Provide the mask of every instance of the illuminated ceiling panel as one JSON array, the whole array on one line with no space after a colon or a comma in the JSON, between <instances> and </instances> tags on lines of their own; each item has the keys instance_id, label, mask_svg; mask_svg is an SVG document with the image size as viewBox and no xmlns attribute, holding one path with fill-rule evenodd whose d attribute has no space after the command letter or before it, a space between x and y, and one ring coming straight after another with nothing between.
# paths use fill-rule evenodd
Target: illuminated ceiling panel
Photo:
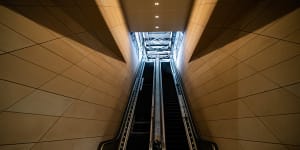
<instances>
[{"instance_id":1,"label":"illuminated ceiling panel","mask_svg":"<svg viewBox=\"0 0 300 150\"><path fill-rule=\"evenodd\" d=\"M146 55L148 59L150 59L155 58L158 54L162 58L167 59L171 58L171 55L174 55L174 52L177 51L182 42L182 38L183 34L182 32L134 32L130 35L133 35L133 39L135 43L139 50L144 51L140 53L142 53Z\"/></svg>"},{"instance_id":2,"label":"illuminated ceiling panel","mask_svg":"<svg viewBox=\"0 0 300 150\"><path fill-rule=\"evenodd\" d=\"M142 35L143 35L144 45L146 50L149 51L169 51L171 50L172 38L172 32L143 32Z\"/></svg>"}]
</instances>

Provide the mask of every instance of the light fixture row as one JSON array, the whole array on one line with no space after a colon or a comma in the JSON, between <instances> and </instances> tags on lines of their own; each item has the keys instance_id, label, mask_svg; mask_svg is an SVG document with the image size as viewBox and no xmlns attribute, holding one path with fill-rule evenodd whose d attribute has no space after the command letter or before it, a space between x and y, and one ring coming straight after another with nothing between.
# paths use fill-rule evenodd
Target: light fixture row
<instances>
[{"instance_id":1,"label":"light fixture row","mask_svg":"<svg viewBox=\"0 0 300 150\"><path fill-rule=\"evenodd\" d=\"M161 3L158 2L154 2L154 5L157 6ZM159 15L155 15L154 17L155 19L159 19ZM159 26L155 26L155 29L159 29Z\"/></svg>"}]
</instances>

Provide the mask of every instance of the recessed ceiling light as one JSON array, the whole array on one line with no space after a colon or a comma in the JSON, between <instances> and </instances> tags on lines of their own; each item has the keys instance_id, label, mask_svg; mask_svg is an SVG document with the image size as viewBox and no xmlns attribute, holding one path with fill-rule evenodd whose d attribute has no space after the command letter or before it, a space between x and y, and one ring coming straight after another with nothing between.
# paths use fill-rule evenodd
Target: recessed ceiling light
<instances>
[{"instance_id":1,"label":"recessed ceiling light","mask_svg":"<svg viewBox=\"0 0 300 150\"><path fill-rule=\"evenodd\" d=\"M159 29L159 26L155 26L156 29Z\"/></svg>"},{"instance_id":2,"label":"recessed ceiling light","mask_svg":"<svg viewBox=\"0 0 300 150\"><path fill-rule=\"evenodd\" d=\"M155 18L158 19L160 17L157 15L155 15Z\"/></svg>"},{"instance_id":3,"label":"recessed ceiling light","mask_svg":"<svg viewBox=\"0 0 300 150\"><path fill-rule=\"evenodd\" d=\"M159 2L155 2L154 5L157 6L159 5Z\"/></svg>"}]
</instances>

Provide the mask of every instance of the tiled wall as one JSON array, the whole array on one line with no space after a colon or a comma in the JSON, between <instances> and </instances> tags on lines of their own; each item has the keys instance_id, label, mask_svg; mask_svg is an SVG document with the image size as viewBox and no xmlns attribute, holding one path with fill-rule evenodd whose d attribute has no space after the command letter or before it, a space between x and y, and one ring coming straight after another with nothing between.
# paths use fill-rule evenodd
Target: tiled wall
<instances>
[{"instance_id":1,"label":"tiled wall","mask_svg":"<svg viewBox=\"0 0 300 150\"><path fill-rule=\"evenodd\" d=\"M119 126L121 116L128 97L128 93L130 89L133 69L130 64L116 58L113 53L104 53L105 46L80 24L59 7L51 4L51 1L40 1L49 3L49 7L34 1L11 1L10 6L0 5L0 120L0 149L45 150L64 149L78 149L83 150L96 149L100 141L112 138ZM65 9L77 7L67 5ZM126 54L126 58L132 54Z\"/></svg>"},{"instance_id":2,"label":"tiled wall","mask_svg":"<svg viewBox=\"0 0 300 150\"><path fill-rule=\"evenodd\" d=\"M239 26L232 24L230 26L218 28L224 31L211 45L213 47L219 42L228 41L228 39L234 33L239 37L231 41L196 59L186 63L183 74L185 88L191 104L193 116L201 133L202 137L212 140L218 144L220 150L251 150L255 149L264 150L269 150L300 149L300 58L300 9L299 7L290 12L271 21L258 28L254 28L259 24L268 20L274 15L286 7L290 7L287 3L291 1L263 1L265 5L258 5L253 8L253 12L243 16L243 20L239 20Z\"/></svg>"}]
</instances>

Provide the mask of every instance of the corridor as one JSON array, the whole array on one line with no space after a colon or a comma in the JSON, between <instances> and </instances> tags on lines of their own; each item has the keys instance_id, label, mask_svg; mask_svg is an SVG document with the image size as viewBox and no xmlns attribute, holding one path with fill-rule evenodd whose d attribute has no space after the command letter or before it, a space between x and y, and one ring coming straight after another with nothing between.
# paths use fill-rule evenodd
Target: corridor
<instances>
[{"instance_id":1,"label":"corridor","mask_svg":"<svg viewBox=\"0 0 300 150\"><path fill-rule=\"evenodd\" d=\"M215 143L220 150L300 150L300 5L300 0L89 0L0 0L0 150L95 150L99 148L100 143L114 139L118 136L131 99L133 87L144 63L149 69L159 54L163 77L159 80L162 88L157 92L166 93L157 97L163 99L158 113L167 112L156 121L165 126L158 129L153 128L153 137L150 132L152 125L147 118L151 118L152 109L153 93L155 76L155 63L152 70L145 71L142 89L148 89L149 93L141 90L140 94L145 96L141 102L137 96L136 112L132 114L134 125L129 133L136 133L139 135L128 137L130 149L136 149L138 144L133 140L140 140L146 147L155 149L158 144L149 144L163 142L167 149L190 149L189 138L184 138L188 127L184 122L181 102L185 102L190 113L191 126L195 127L195 136L204 141ZM186 101L181 101L180 95L185 95ZM158 132L167 134L156 137Z\"/></svg>"}]
</instances>

